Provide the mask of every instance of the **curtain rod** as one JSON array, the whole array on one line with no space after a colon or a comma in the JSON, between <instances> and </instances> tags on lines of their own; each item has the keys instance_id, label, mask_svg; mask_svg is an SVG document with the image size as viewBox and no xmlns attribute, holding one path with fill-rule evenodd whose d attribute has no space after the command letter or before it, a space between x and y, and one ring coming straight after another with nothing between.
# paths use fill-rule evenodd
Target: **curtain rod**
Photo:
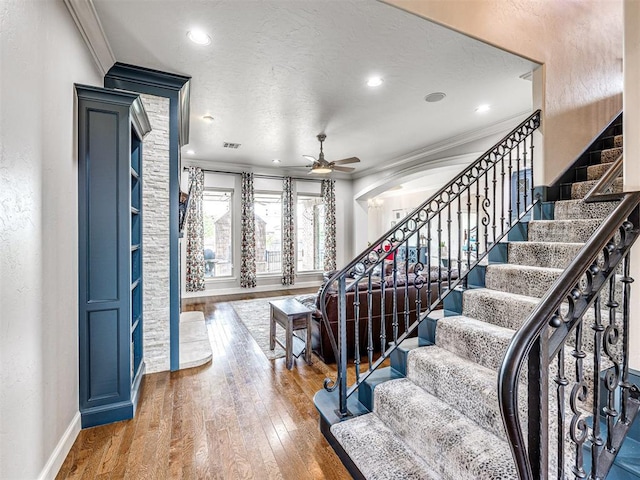
<instances>
[{"instance_id":1,"label":"curtain rod","mask_svg":"<svg viewBox=\"0 0 640 480\"><path fill-rule=\"evenodd\" d=\"M219 170L213 170L201 168L202 171L206 173L213 173L235 175L241 175L243 172L234 172ZM281 180L287 176L270 175L266 174L255 174L254 172L254 177L260 178ZM314 182L320 182L325 179L323 179L300 177L293 177L293 176L289 178L296 180ZM189 167L186 166L182 168L186 171Z\"/></svg>"}]
</instances>

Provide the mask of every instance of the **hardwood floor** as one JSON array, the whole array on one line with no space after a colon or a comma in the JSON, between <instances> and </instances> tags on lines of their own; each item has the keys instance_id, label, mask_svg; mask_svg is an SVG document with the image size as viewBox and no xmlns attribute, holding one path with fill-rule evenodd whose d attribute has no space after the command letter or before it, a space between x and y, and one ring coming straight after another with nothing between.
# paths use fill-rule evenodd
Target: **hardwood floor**
<instances>
[{"instance_id":1,"label":"hardwood floor","mask_svg":"<svg viewBox=\"0 0 640 480\"><path fill-rule=\"evenodd\" d=\"M132 420L81 431L56 479L259 479L347 479L351 477L319 431L318 414L312 402L313 395L322 388L323 380L332 370L314 357L314 365L307 366L301 355L290 372L286 369L284 357L271 362L266 358L228 303L191 303L184 310L204 310L213 352L213 362L201 367L172 373L164 372L145 376L137 414Z\"/></svg>"}]
</instances>

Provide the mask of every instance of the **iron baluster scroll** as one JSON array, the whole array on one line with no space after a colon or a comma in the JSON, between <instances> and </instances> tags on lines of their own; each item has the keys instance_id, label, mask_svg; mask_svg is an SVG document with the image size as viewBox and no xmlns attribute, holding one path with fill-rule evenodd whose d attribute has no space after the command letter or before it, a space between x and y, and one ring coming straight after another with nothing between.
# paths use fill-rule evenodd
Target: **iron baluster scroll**
<instances>
[{"instance_id":1,"label":"iron baluster scroll","mask_svg":"<svg viewBox=\"0 0 640 480\"><path fill-rule=\"evenodd\" d=\"M337 412L341 417L348 416L347 399L391 354L403 340L416 332L419 323L430 314L456 286L465 284L469 273L508 232L512 227L530 211L538 199L534 197L532 173L528 173L530 180L527 192L511 189L512 174L520 178L525 168L532 170L534 155L534 132L540 125L539 109L525 120L434 195L409 214L341 270L332 274L320 291L319 302L323 325L327 332L337 363L337 379L325 379L325 390L338 391L339 404ZM327 295L338 295L337 339L332 329L327 314L326 305ZM354 382L347 386L347 375L351 370Z\"/></svg>"},{"instance_id":2,"label":"iron baluster scroll","mask_svg":"<svg viewBox=\"0 0 640 480\"><path fill-rule=\"evenodd\" d=\"M640 391L629 382L629 304L631 279L629 275L630 249L640 233L640 192L625 194L618 194L619 204L590 238L571 264L556 281L512 340L500 369L498 384L500 407L505 427L520 478L524 480L578 478L604 479L640 407ZM518 405L519 389L526 389L527 405ZM526 439L521 423L525 411L528 424ZM520 378L526 364L528 374L526 379Z\"/></svg>"}]
</instances>

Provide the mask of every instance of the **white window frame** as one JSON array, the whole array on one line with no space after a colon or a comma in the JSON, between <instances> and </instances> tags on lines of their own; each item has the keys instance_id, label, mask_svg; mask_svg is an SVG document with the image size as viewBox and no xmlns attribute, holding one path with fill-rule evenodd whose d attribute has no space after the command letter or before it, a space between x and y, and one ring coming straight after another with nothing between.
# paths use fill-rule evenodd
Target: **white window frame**
<instances>
[{"instance_id":1,"label":"white window frame","mask_svg":"<svg viewBox=\"0 0 640 480\"><path fill-rule=\"evenodd\" d=\"M204 282L227 282L235 277L235 274L237 266L237 257L235 245L236 218L235 207L235 189L233 188L205 187L203 194L203 203L207 201L206 197L208 192L212 192L229 195L229 215L231 224L230 225L230 246L229 244L231 259L231 271L229 275L222 276L206 277ZM205 261L205 269L206 267L206 259Z\"/></svg>"},{"instance_id":2,"label":"white window frame","mask_svg":"<svg viewBox=\"0 0 640 480\"><path fill-rule=\"evenodd\" d=\"M322 199L322 195L318 194L306 193L300 193L296 195L294 208L296 209L294 213L296 220L295 226L296 230L296 240L295 251L296 261L295 265L296 273L302 275L320 273L324 272L324 266L320 264L318 269L306 270L298 270L298 260L300 257L300 253L298 250L298 245L299 243L297 239L298 230L299 226L297 222L298 205L298 201L300 197L305 198L315 198ZM315 238L315 231L314 236Z\"/></svg>"}]
</instances>

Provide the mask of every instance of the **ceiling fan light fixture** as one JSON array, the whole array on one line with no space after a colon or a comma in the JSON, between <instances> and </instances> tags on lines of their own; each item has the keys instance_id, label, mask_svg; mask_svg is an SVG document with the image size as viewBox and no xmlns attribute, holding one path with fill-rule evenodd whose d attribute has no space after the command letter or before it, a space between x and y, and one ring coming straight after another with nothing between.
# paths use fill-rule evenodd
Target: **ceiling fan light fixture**
<instances>
[{"instance_id":1,"label":"ceiling fan light fixture","mask_svg":"<svg viewBox=\"0 0 640 480\"><path fill-rule=\"evenodd\" d=\"M211 44L211 37L205 32L199 29L192 29L187 32L187 37L194 43L198 45L205 46Z\"/></svg>"},{"instance_id":2,"label":"ceiling fan light fixture","mask_svg":"<svg viewBox=\"0 0 640 480\"><path fill-rule=\"evenodd\" d=\"M318 166L320 167L316 167L312 168L311 172L320 174L331 173L332 171L332 169L326 166Z\"/></svg>"}]
</instances>

